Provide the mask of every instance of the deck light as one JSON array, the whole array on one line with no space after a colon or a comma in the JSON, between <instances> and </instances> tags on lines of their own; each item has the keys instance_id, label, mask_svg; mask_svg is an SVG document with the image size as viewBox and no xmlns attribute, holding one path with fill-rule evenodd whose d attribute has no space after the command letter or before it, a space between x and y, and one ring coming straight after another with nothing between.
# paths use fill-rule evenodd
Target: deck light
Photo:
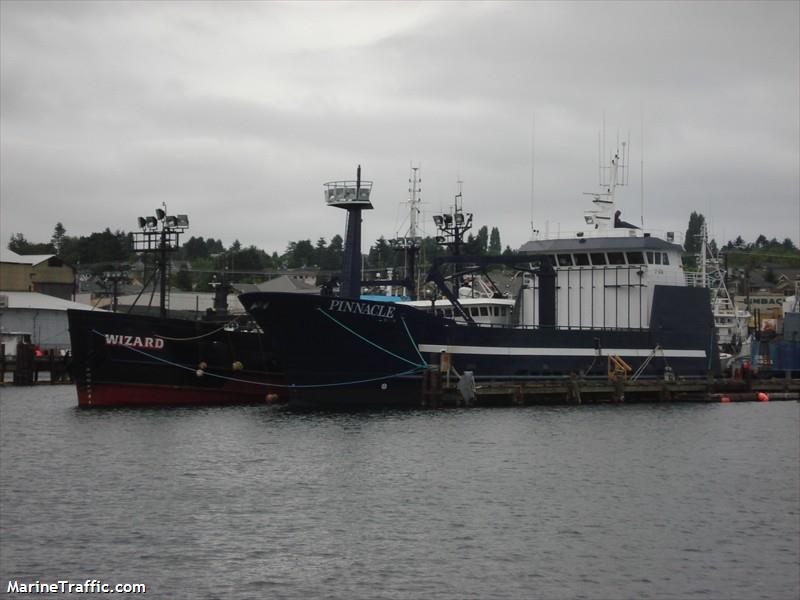
<instances>
[{"instance_id":1,"label":"deck light","mask_svg":"<svg viewBox=\"0 0 800 600\"><path fill-rule=\"evenodd\" d=\"M163 221L166 215L165 211L162 209L156 209L156 218L161 221Z\"/></svg>"},{"instance_id":2,"label":"deck light","mask_svg":"<svg viewBox=\"0 0 800 600\"><path fill-rule=\"evenodd\" d=\"M138 224L141 229L144 229L147 223L145 218L140 216L139 218L138 216Z\"/></svg>"},{"instance_id":3,"label":"deck light","mask_svg":"<svg viewBox=\"0 0 800 600\"><path fill-rule=\"evenodd\" d=\"M443 221L442 216L437 214L433 216L434 221L437 227L442 227L443 225Z\"/></svg>"},{"instance_id":4,"label":"deck light","mask_svg":"<svg viewBox=\"0 0 800 600\"><path fill-rule=\"evenodd\" d=\"M166 226L171 228L176 227L177 227L177 217L173 216L167 216L166 219Z\"/></svg>"},{"instance_id":5,"label":"deck light","mask_svg":"<svg viewBox=\"0 0 800 600\"><path fill-rule=\"evenodd\" d=\"M147 218L146 216L146 224L147 228L156 228L157 226L157 221L156 217L152 216L148 216Z\"/></svg>"},{"instance_id":6,"label":"deck light","mask_svg":"<svg viewBox=\"0 0 800 600\"><path fill-rule=\"evenodd\" d=\"M189 226L189 220L188 215L184 214L180 214L178 215L177 216L177 226L180 227L188 228Z\"/></svg>"}]
</instances>

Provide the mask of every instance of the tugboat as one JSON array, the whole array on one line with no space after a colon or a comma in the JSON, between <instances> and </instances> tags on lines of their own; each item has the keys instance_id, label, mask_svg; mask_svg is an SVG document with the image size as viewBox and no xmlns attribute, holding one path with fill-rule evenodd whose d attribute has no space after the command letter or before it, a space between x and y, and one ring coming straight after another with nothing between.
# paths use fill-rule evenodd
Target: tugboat
<instances>
[{"instance_id":1,"label":"tugboat","mask_svg":"<svg viewBox=\"0 0 800 600\"><path fill-rule=\"evenodd\" d=\"M680 263L681 248L670 235L664 240L621 221L613 203L621 161L618 153L608 169L612 180L594 198L595 208L584 216L589 228L558 239L531 240L512 256L448 256L435 259L426 280L435 284L446 304L432 310L404 302L377 302L360 299L360 210L371 208L371 182L354 181L326 184L326 204L348 210L346 247L345 282L339 296L295 296L277 293L247 293L239 299L263 330L269 331L285 373L288 399L292 405L332 408L402 406L419 406L423 376L431 365L448 363L458 373L471 372L476 380L522 380L605 375L606 361L620 359L641 377L704 377L719 370L719 356L708 289L688 287ZM523 283L504 322L481 323L458 294L459 276L447 278L445 272L484 274L495 264L520 272Z\"/></svg>"},{"instance_id":2,"label":"tugboat","mask_svg":"<svg viewBox=\"0 0 800 600\"><path fill-rule=\"evenodd\" d=\"M158 209L155 216L138 218L141 231L134 233L134 251L156 254L158 265L151 278L151 283L159 275L160 301L158 316L99 311L68 310L68 316L72 355L70 368L77 390L79 407L120 407L228 404L263 402L276 397L270 383L283 381L268 337L247 315L233 316L227 313L227 296L231 286L221 285L215 289L215 310L208 320L169 317L168 304L168 255L178 249L179 236L189 226L186 215L167 216L166 211Z\"/></svg>"}]
</instances>

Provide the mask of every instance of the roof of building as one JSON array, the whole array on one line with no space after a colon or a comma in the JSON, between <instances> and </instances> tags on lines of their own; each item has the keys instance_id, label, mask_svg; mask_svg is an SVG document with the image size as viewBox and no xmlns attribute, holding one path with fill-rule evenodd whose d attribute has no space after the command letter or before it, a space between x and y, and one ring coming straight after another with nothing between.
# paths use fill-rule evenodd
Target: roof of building
<instances>
[{"instance_id":1,"label":"roof of building","mask_svg":"<svg viewBox=\"0 0 800 600\"><path fill-rule=\"evenodd\" d=\"M46 261L56 255L54 254L32 255L20 255L4 246L0 246L0 262L7 263L21 264L36 265Z\"/></svg>"},{"instance_id":2,"label":"roof of building","mask_svg":"<svg viewBox=\"0 0 800 600\"><path fill-rule=\"evenodd\" d=\"M257 284L258 290L264 292L284 292L305 293L314 294L319 293L319 287L306 283L300 279L295 279L286 275L282 275L274 279Z\"/></svg>"},{"instance_id":3,"label":"roof of building","mask_svg":"<svg viewBox=\"0 0 800 600\"><path fill-rule=\"evenodd\" d=\"M68 309L81 310L92 310L92 306L62 299L57 297L35 292L7 291L1 291L0 296L7 297L7 305L9 309L20 309L51 310L64 311Z\"/></svg>"}]
</instances>

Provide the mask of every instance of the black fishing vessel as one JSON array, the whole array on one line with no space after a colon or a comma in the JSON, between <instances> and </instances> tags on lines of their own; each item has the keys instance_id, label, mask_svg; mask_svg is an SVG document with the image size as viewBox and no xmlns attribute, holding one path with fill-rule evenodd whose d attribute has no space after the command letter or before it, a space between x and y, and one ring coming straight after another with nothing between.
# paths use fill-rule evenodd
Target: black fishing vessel
<instances>
[{"instance_id":1,"label":"black fishing vessel","mask_svg":"<svg viewBox=\"0 0 800 600\"><path fill-rule=\"evenodd\" d=\"M141 315L132 315L99 311L68 310L68 316L72 349L71 373L77 389L79 407L113 407L230 404L267 401L273 389L269 383L282 381L281 375L267 345L268 340L259 330L241 330L239 320L230 320L225 323Z\"/></svg>"},{"instance_id":2,"label":"black fishing vessel","mask_svg":"<svg viewBox=\"0 0 800 600\"><path fill-rule=\"evenodd\" d=\"M269 339L247 314L235 316L228 313L226 299L231 287L223 283L215 289L215 309L202 319L171 317L168 308L168 254L178 248L179 235L189 225L186 216L171 217L159 209L156 217L139 218L142 231L134 233L134 251L156 254L157 264L148 283L154 283L158 274L160 304L157 316L96 310L68 310L68 317L71 346L70 370L77 389L78 405L82 407L114 407L231 404L268 401L276 397L271 384L284 382Z\"/></svg>"},{"instance_id":3,"label":"black fishing vessel","mask_svg":"<svg viewBox=\"0 0 800 600\"><path fill-rule=\"evenodd\" d=\"M612 218L614 183L594 199L598 209L585 216L590 229L557 239L531 240L513 256L495 257L457 255L435 260L427 279L449 303L445 311L434 295L426 309L424 302L378 302L360 298L360 259L346 262L341 296L297 296L278 293L247 293L239 300L272 339L287 380L282 395L295 405L328 407L418 405L425 371L446 361L455 373L471 372L476 380L561 378L577 375L605 377L609 359L626 366L635 377L704 377L719 370L719 357L708 289L688 287L680 263L681 247L670 239L664 240ZM466 276L487 275L488 267L500 264L519 273L520 285L505 323L488 322L480 317L502 307L467 307L458 291ZM370 206L371 182L360 182L360 169L356 182L335 182L327 186L326 203L348 210L346 256L360 258L360 211ZM442 219L443 226L468 222L456 203L454 212Z\"/></svg>"}]
</instances>

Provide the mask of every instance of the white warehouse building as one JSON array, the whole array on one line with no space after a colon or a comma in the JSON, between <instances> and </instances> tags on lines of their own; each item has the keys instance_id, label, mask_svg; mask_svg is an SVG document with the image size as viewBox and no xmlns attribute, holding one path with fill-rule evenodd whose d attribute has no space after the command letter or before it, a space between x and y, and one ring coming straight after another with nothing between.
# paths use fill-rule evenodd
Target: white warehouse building
<instances>
[{"instance_id":1,"label":"white warehouse building","mask_svg":"<svg viewBox=\"0 0 800 600\"><path fill-rule=\"evenodd\" d=\"M13 354L16 350L16 340L20 334L29 334L33 343L43 350L54 349L58 351L68 350L70 346L67 315L66 309L91 310L90 306L35 292L0 291L0 338L9 345L13 344L14 348L6 347L6 354Z\"/></svg>"}]
</instances>

